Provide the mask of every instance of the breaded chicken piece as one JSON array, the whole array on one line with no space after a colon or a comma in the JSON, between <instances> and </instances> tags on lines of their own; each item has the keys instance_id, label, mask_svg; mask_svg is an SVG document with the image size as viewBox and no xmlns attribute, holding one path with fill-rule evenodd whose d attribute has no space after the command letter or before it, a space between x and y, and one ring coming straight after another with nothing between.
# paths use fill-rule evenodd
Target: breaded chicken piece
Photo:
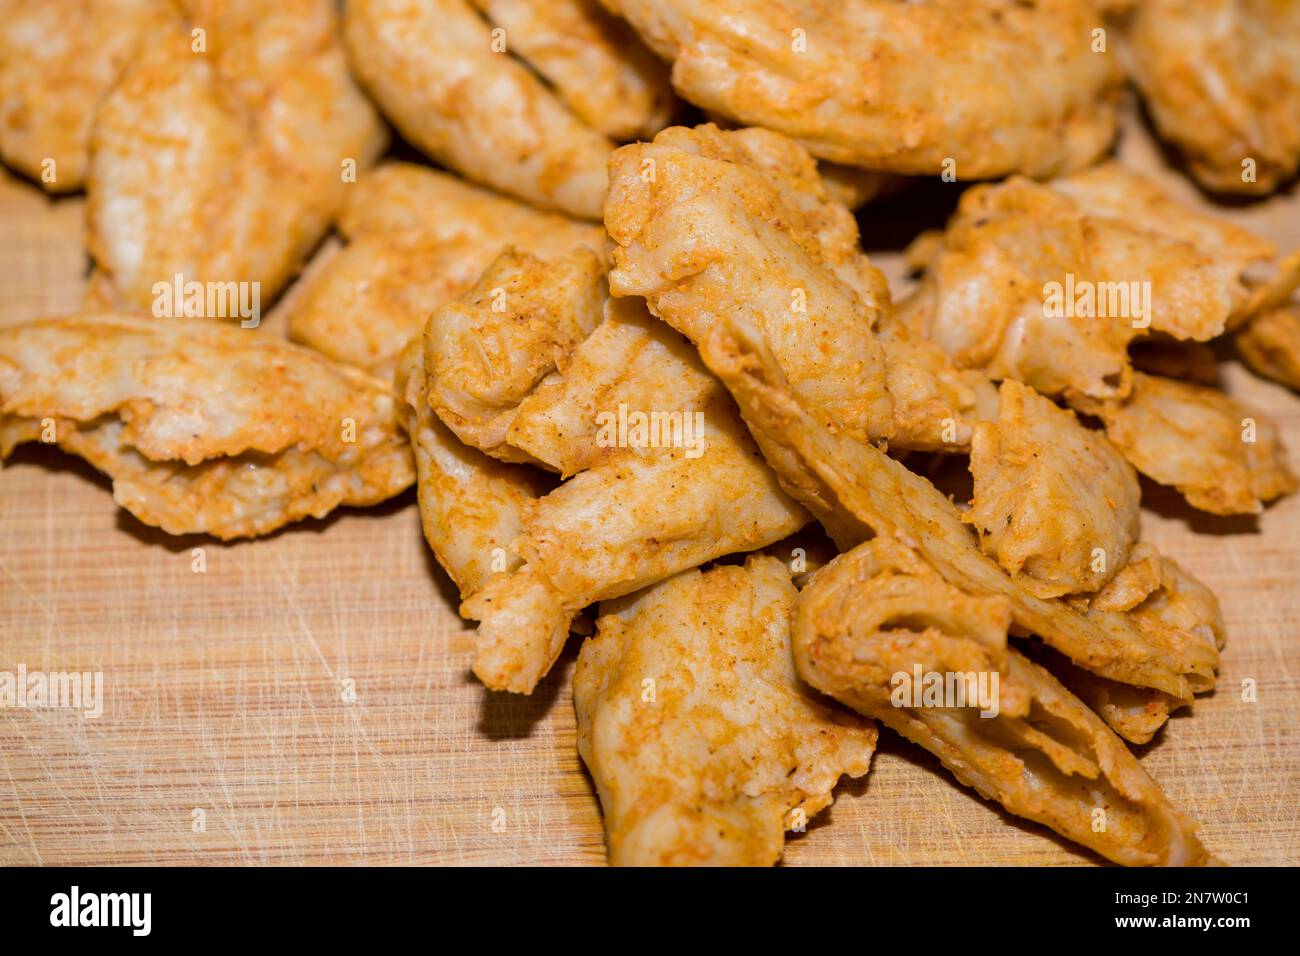
<instances>
[{"instance_id":1,"label":"breaded chicken piece","mask_svg":"<svg viewBox=\"0 0 1300 956\"><path fill-rule=\"evenodd\" d=\"M895 173L934 174L951 158L961 178L997 177L1016 171L1043 177L1087 165L1108 146L1115 128L1114 111L1107 98L1122 77L1113 55L1091 51L1091 31L1100 25L1088 0L1042 0L1034 4L995 0L606 0L605 5L628 19L650 47L673 64L672 85L687 101L743 125L764 126L799 140L821 159Z\"/></svg>"},{"instance_id":2,"label":"breaded chicken piece","mask_svg":"<svg viewBox=\"0 0 1300 956\"><path fill-rule=\"evenodd\" d=\"M141 46L122 79L99 107L92 134L87 203L88 244L116 306L149 309L156 299L155 283L171 283L177 274L185 281L259 283L261 303L268 305L314 247L345 200L345 163L364 170L384 148L387 132L347 72L331 0L187 0L186 13ZM191 28L201 30L206 52L195 52Z\"/></svg>"},{"instance_id":3,"label":"breaded chicken piece","mask_svg":"<svg viewBox=\"0 0 1300 956\"><path fill-rule=\"evenodd\" d=\"M743 565L688 570L627 598L602 604L597 634L582 645L573 680L579 751L594 779L604 813L610 863L629 866L768 866L780 860L786 829L802 831L807 820L833 801L832 791L841 775L860 777L867 772L877 736L873 723L829 705L798 679L790 649L790 612L797 596L787 568L774 557L751 555Z\"/></svg>"},{"instance_id":4,"label":"breaded chicken piece","mask_svg":"<svg viewBox=\"0 0 1300 956\"><path fill-rule=\"evenodd\" d=\"M558 213L544 211L437 170L409 163L386 161L360 177L351 188L336 227L344 236L353 239L372 234L408 231L419 232L448 244L459 242L496 244L498 250L508 244L544 256L561 254L583 244L603 256L606 243L603 227Z\"/></svg>"},{"instance_id":5,"label":"breaded chicken piece","mask_svg":"<svg viewBox=\"0 0 1300 956\"><path fill-rule=\"evenodd\" d=\"M594 602L619 597L726 554L758 550L789 535L808 522L807 513L780 490L725 394L718 394L704 407L703 446L631 448L605 458L525 508L522 533L514 548L527 562L519 571L497 576L461 606L461 615L479 621L474 672L491 689L530 693L561 651L576 612Z\"/></svg>"},{"instance_id":6,"label":"breaded chicken piece","mask_svg":"<svg viewBox=\"0 0 1300 956\"><path fill-rule=\"evenodd\" d=\"M350 242L304 279L301 289L287 305L289 337L337 361L353 365L382 378L391 378L399 355L409 340L418 336L429 313L471 288L499 248L496 244L448 243L419 231L366 234Z\"/></svg>"},{"instance_id":7,"label":"breaded chicken piece","mask_svg":"<svg viewBox=\"0 0 1300 956\"><path fill-rule=\"evenodd\" d=\"M504 30L508 48L519 55L552 86L561 99L584 122L617 142L652 136L669 123L675 104L666 65L644 46L629 26L603 9L597 0L470 0L496 26Z\"/></svg>"},{"instance_id":8,"label":"breaded chicken piece","mask_svg":"<svg viewBox=\"0 0 1300 956\"><path fill-rule=\"evenodd\" d=\"M678 333L648 313L641 298L607 299L604 320L573 352L565 372L548 377L520 403L507 432L508 443L567 478L623 451L603 441L601 415L616 416L620 407L632 411L704 408L724 392L720 383L701 366L694 348Z\"/></svg>"},{"instance_id":9,"label":"breaded chicken piece","mask_svg":"<svg viewBox=\"0 0 1300 956\"><path fill-rule=\"evenodd\" d=\"M388 379L405 344L422 330L430 312L468 290L506 245L549 258L583 246L598 252L604 251L605 237L602 228L558 214L543 212L428 168L392 162L375 168L350 187L338 229L352 241L309 277L287 311L290 337L327 355Z\"/></svg>"},{"instance_id":10,"label":"breaded chicken piece","mask_svg":"<svg viewBox=\"0 0 1300 956\"><path fill-rule=\"evenodd\" d=\"M841 555L816 574L796 602L792 627L794 654L799 674L814 687L886 725L936 755L961 782L1015 814L1036 821L1120 864L1131 865L1194 865L1214 862L1195 834L1193 821L1175 809L1114 732L1045 670L1006 645L1013 614L1006 597L972 593L945 580L917 551L885 533ZM950 697L935 693L931 676L962 678Z\"/></svg>"},{"instance_id":11,"label":"breaded chicken piece","mask_svg":"<svg viewBox=\"0 0 1300 956\"><path fill-rule=\"evenodd\" d=\"M1145 633L1119 613L1083 615L1060 599L1041 599L1022 587L984 553L954 504L929 482L860 437L836 425L822 409L806 406L785 380L757 330L731 317L715 326L699 346L705 365L720 377L736 399L748 427L787 491L811 510L843 550L874 536L891 536L913 548L950 584L971 595L1005 597L1018 632L1034 634L1087 670L1124 683L1153 688L1183 699L1213 687L1218 660L1217 651L1192 634Z\"/></svg>"},{"instance_id":12,"label":"breaded chicken piece","mask_svg":"<svg viewBox=\"0 0 1300 956\"><path fill-rule=\"evenodd\" d=\"M1210 589L1148 543L1136 544L1125 567L1097 594L1072 598L1072 602L1081 612L1116 612L1125 614L1142 631L1194 634L1220 650L1225 644L1226 632L1217 598ZM1063 682L1125 739L1140 745L1149 742L1171 712L1188 702L1162 693L1114 682L1079 669L1056 655L1048 665Z\"/></svg>"},{"instance_id":13,"label":"breaded chicken piece","mask_svg":"<svg viewBox=\"0 0 1300 956\"><path fill-rule=\"evenodd\" d=\"M546 493L545 475L525 466L504 464L461 442L435 417L427 399L422 342L418 339L407 345L398 362L394 388L399 404L399 420L410 438L417 472L417 492L424 535L438 561L457 586L463 600L478 591L494 573L515 571L523 563L512 544L522 531L525 506Z\"/></svg>"},{"instance_id":14,"label":"breaded chicken piece","mask_svg":"<svg viewBox=\"0 0 1300 956\"><path fill-rule=\"evenodd\" d=\"M1099 590L1124 566L1139 535L1140 490L1135 472L1101 432L1082 427L1070 410L1061 408L1015 380L1001 383L998 420L976 424L969 467L975 486L972 505L962 519L979 530L981 546L1026 590L1042 598Z\"/></svg>"},{"instance_id":15,"label":"breaded chicken piece","mask_svg":"<svg viewBox=\"0 0 1300 956\"><path fill-rule=\"evenodd\" d=\"M1144 179L1112 164L1044 185L1020 178L967 190L938 247L929 238L918 257L928 262L917 293L899 307L899 320L919 336L939 344L960 368L981 369L994 379L1015 378L1050 396L1069 391L1100 398L1125 395L1130 382L1129 342L1158 331L1180 340L1205 341L1222 334L1234 313L1251 298L1242 276L1249 265L1274 255L1274 247L1235 225L1191 211L1166 197Z\"/></svg>"},{"instance_id":16,"label":"breaded chicken piece","mask_svg":"<svg viewBox=\"0 0 1300 956\"><path fill-rule=\"evenodd\" d=\"M1235 335L1235 343L1239 353L1247 365L1258 374L1282 383L1293 389L1300 390L1300 306L1292 305L1268 310L1255 317Z\"/></svg>"},{"instance_id":17,"label":"breaded chicken piece","mask_svg":"<svg viewBox=\"0 0 1300 956\"><path fill-rule=\"evenodd\" d=\"M605 225L616 245L609 285L614 296L644 296L653 312L697 343L722 316L741 315L756 319L784 374L801 397L823 409L840 425L906 448L958 450L968 446L978 386L987 382L968 383L937 348L914 337L900 336L890 345L877 340L873 327L890 303L884 278L859 250L856 222L844 207L830 200L812 159L799 145L775 133L756 129L723 132L708 124L695 129L669 128L651 143L622 147L611 160L611 186Z\"/></svg>"},{"instance_id":18,"label":"breaded chicken piece","mask_svg":"<svg viewBox=\"0 0 1300 956\"><path fill-rule=\"evenodd\" d=\"M1127 65L1160 135L1183 153L1194 177L1208 189L1227 193L1266 194L1294 175L1300 164L1300 7L1291 0L1139 0L1126 25Z\"/></svg>"},{"instance_id":19,"label":"breaded chicken piece","mask_svg":"<svg viewBox=\"0 0 1300 956\"><path fill-rule=\"evenodd\" d=\"M168 28L174 15L169 0L65 0L59 3L42 3L29 0L0 0L0 158L54 194L79 190L85 181L91 124L97 107L130 61L141 38ZM53 160L52 170L43 165Z\"/></svg>"},{"instance_id":20,"label":"breaded chicken piece","mask_svg":"<svg viewBox=\"0 0 1300 956\"><path fill-rule=\"evenodd\" d=\"M1275 424L1268 418L1215 389L1134 372L1132 391L1125 400L1081 401L1075 407L1104 421L1108 438L1137 469L1159 483L1175 487L1193 507L1219 515L1260 513L1264 503L1296 490L1297 482L1291 471Z\"/></svg>"},{"instance_id":21,"label":"breaded chicken piece","mask_svg":"<svg viewBox=\"0 0 1300 956\"><path fill-rule=\"evenodd\" d=\"M5 455L21 441L50 441L83 458L113 479L114 498L137 518L170 534L207 533L223 539L261 535L304 517L321 517L340 505L373 505L403 491L414 479L410 451L396 424L391 391L383 382L277 339L223 324L181 319L161 321L109 313L33 321L0 329L0 451Z\"/></svg>"},{"instance_id":22,"label":"breaded chicken piece","mask_svg":"<svg viewBox=\"0 0 1300 956\"><path fill-rule=\"evenodd\" d=\"M467 176L539 206L597 220L606 188L606 161L613 142L572 114L532 71L509 55L509 34L494 40L491 28L465 0L347 0L344 34L354 72L404 137L439 162Z\"/></svg>"},{"instance_id":23,"label":"breaded chicken piece","mask_svg":"<svg viewBox=\"0 0 1300 956\"><path fill-rule=\"evenodd\" d=\"M535 462L533 458L507 442L507 432L521 403L546 377L567 367L570 355L601 321L607 290L604 270L596 254L584 248L549 263L511 248L496 258L466 293L432 311L423 335L428 401L437 416L464 442L506 462Z\"/></svg>"}]
</instances>

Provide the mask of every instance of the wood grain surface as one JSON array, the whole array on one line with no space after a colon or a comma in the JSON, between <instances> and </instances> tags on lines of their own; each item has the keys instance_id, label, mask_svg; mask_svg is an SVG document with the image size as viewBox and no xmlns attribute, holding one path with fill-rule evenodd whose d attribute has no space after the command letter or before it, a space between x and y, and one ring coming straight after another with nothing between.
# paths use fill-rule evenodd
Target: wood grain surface
<instances>
[{"instance_id":1,"label":"wood grain surface","mask_svg":"<svg viewBox=\"0 0 1300 956\"><path fill-rule=\"evenodd\" d=\"M598 803L576 753L569 682L578 640L533 697L488 693L468 672L473 633L455 615L452 589L421 539L413 492L375 510L344 510L260 540L226 545L204 537L172 538L142 525L114 505L107 481L77 460L48 447L26 446L0 470L0 670L97 671L104 673L105 712L97 720L58 710L0 709L0 864L193 864L294 863L595 864L605 861ZM1198 819L1206 845L1230 864L1300 863L1300 496L1283 501L1256 519L1222 520L1191 513L1177 497L1147 484L1143 534L1213 587L1221 599L1230 634L1217 690L1174 719L1140 757L1174 802ZM1097 858L984 802L959 785L927 754L882 730L880 753L868 778L840 786L835 804L788 843L787 864L1080 864ZM7 178L0 182L0 322L77 309L87 265L81 241L82 199L45 200L31 185ZM1274 416L1300 466L1300 398L1253 377L1228 358L1223 369L1229 390ZM1291 248L1300 246L1300 201L1287 196L1224 211ZM1137 165L1157 169L1164 160L1148 140L1130 134L1122 150ZM875 251L887 230L866 226L864 244ZM1245 679L1257 681L1257 701L1241 700ZM887 252L879 258L898 281L898 256ZM1172 185L1200 203L1191 186L1175 177ZM278 334L273 315L259 334ZM193 571L198 548L207 570ZM907 193L890 207L907 210Z\"/></svg>"}]
</instances>

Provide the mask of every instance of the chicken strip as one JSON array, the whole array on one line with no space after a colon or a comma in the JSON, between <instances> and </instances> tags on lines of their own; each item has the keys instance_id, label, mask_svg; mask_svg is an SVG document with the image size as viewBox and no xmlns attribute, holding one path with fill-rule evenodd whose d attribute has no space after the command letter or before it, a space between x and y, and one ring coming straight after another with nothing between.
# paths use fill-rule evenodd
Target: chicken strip
<instances>
[{"instance_id":1,"label":"chicken strip","mask_svg":"<svg viewBox=\"0 0 1300 956\"><path fill-rule=\"evenodd\" d=\"M350 78L337 36L331 0L187 0L186 13L141 46L122 79L100 106L92 132L87 205L88 244L115 307L158 308L159 290L175 280L212 284L244 283L268 304L316 245L343 203L348 168L365 169L384 148L387 134L374 111Z\"/></svg>"},{"instance_id":2,"label":"chicken strip","mask_svg":"<svg viewBox=\"0 0 1300 956\"><path fill-rule=\"evenodd\" d=\"M705 365L722 379L737 401L749 429L788 492L806 505L841 547L846 549L874 535L893 537L917 550L948 584L975 596L1001 596L1009 602L1013 621L1020 632L1034 634L1085 669L1120 682L1152 688L1185 700L1213 686L1218 653L1195 635L1143 632L1121 614L1106 612L1085 616L1060 599L1042 599L1027 591L984 554L954 504L927 481L858 436L838 426L821 409L805 407L782 377L778 364L755 329L732 318L716 325L699 345Z\"/></svg>"},{"instance_id":3,"label":"chicken strip","mask_svg":"<svg viewBox=\"0 0 1300 956\"><path fill-rule=\"evenodd\" d=\"M53 194L80 190L85 180L91 125L96 108L118 79L142 38L168 28L174 15L169 0L74 0L62 3L33 3L28 0L0 0L0 158Z\"/></svg>"},{"instance_id":4,"label":"chicken strip","mask_svg":"<svg viewBox=\"0 0 1300 956\"><path fill-rule=\"evenodd\" d=\"M1079 401L1076 407L1103 420L1109 439L1137 469L1159 483L1175 487L1194 508L1221 515L1259 513L1266 502L1297 490L1277 428L1271 420L1215 389L1134 372L1132 391L1125 400Z\"/></svg>"},{"instance_id":5,"label":"chicken strip","mask_svg":"<svg viewBox=\"0 0 1300 956\"><path fill-rule=\"evenodd\" d=\"M1099 590L1124 566L1139 535L1140 490L1135 472L1101 433L1081 426L1071 411L1065 410L1013 379L1001 384L998 419L976 424L969 467L974 480L974 499L962 519L979 530L981 545L1026 591L1044 598Z\"/></svg>"},{"instance_id":6,"label":"chicken strip","mask_svg":"<svg viewBox=\"0 0 1300 956\"><path fill-rule=\"evenodd\" d=\"M842 555L818 572L796 601L792 626L794 655L799 674L817 689L890 727L937 756L960 781L1015 814L1041 823L1113 861L1127 865L1192 865L1214 862L1197 837L1192 821L1175 809L1117 736L1048 672L1006 645L1012 605L1004 596L971 594L945 580L911 547L891 535L881 535Z\"/></svg>"},{"instance_id":7,"label":"chicken strip","mask_svg":"<svg viewBox=\"0 0 1300 956\"><path fill-rule=\"evenodd\" d=\"M352 241L310 276L288 310L289 337L335 359L360 367L388 379L405 344L421 331L430 312L470 289L491 261L508 245L549 258L583 246L602 253L606 242L602 228L557 214L542 212L430 169L404 164L386 164L362 176L352 190L340 216L339 230Z\"/></svg>"},{"instance_id":8,"label":"chicken strip","mask_svg":"<svg viewBox=\"0 0 1300 956\"><path fill-rule=\"evenodd\" d=\"M643 44L627 24L605 11L597 0L471 0L492 23L505 31L506 44L552 85L559 97L584 122L617 142L652 136L669 123L675 104L666 66Z\"/></svg>"},{"instance_id":9,"label":"chicken strip","mask_svg":"<svg viewBox=\"0 0 1300 956\"><path fill-rule=\"evenodd\" d=\"M507 442L507 432L520 404L547 375L566 369L571 353L600 322L607 291L604 271L595 253L583 248L550 263L511 249L496 257L471 289L462 296L435 309L424 330L424 360L427 376L428 402L442 422L464 442L504 461L527 462L535 460Z\"/></svg>"},{"instance_id":10,"label":"chicken strip","mask_svg":"<svg viewBox=\"0 0 1300 956\"><path fill-rule=\"evenodd\" d=\"M319 270L304 278L301 290L286 307L290 338L338 361L359 367L381 378L390 378L404 346L420 333L430 312L471 288L499 247L472 243L446 243L423 232L409 231L362 235L330 257Z\"/></svg>"},{"instance_id":11,"label":"chicken strip","mask_svg":"<svg viewBox=\"0 0 1300 956\"><path fill-rule=\"evenodd\" d=\"M606 187L605 164L613 142L569 111L532 71L509 55L509 35L494 33L466 0L347 0L345 18L345 37L354 72L405 138L443 164L467 176L539 206L590 219L598 219Z\"/></svg>"},{"instance_id":12,"label":"chicken strip","mask_svg":"<svg viewBox=\"0 0 1300 956\"><path fill-rule=\"evenodd\" d=\"M1126 26L1127 65L1160 135L1180 150L1197 180L1211 191L1265 195L1293 176L1300 165L1300 7L1290 0L1143 0L1135 4Z\"/></svg>"},{"instance_id":13,"label":"chicken strip","mask_svg":"<svg viewBox=\"0 0 1300 956\"><path fill-rule=\"evenodd\" d=\"M623 451L609 441L612 424L616 430L619 409L643 411L704 408L725 392L720 383L701 366L696 352L686 339L648 313L642 299L607 299L604 321L574 350L564 374L552 374L520 403L506 434L508 443L567 478Z\"/></svg>"},{"instance_id":14,"label":"chicken strip","mask_svg":"<svg viewBox=\"0 0 1300 956\"><path fill-rule=\"evenodd\" d=\"M867 772L877 736L873 723L829 706L798 679L790 649L790 612L797 596L786 567L772 556L750 556L744 565L689 570L624 599L602 605L597 635L583 643L573 680L579 751L595 782L604 813L610 863L631 866L770 866L782 856L785 829L802 831L807 819L833 802L832 790L840 776L860 777Z\"/></svg>"},{"instance_id":15,"label":"chicken strip","mask_svg":"<svg viewBox=\"0 0 1300 956\"><path fill-rule=\"evenodd\" d=\"M727 554L758 550L795 532L809 520L806 512L780 490L725 394L718 394L703 410L703 446L631 447L588 468L524 509L523 531L514 548L527 562L518 571L497 576L461 606L462 615L479 621L474 671L489 688L529 693L558 657L576 613L593 602L622 596Z\"/></svg>"},{"instance_id":16,"label":"chicken strip","mask_svg":"<svg viewBox=\"0 0 1300 956\"><path fill-rule=\"evenodd\" d=\"M1121 81L1120 67L1109 54L1093 52L1089 37L1099 20L1087 0L1049 0L1026 4L997 0L929 0L903 3L896 0L603 0L629 21L652 49L673 63L672 86L688 101L741 124L767 127L797 139L821 159L897 173L936 174L948 160L961 178L997 177L1016 171L1041 177L1087 165L1107 147L1115 130L1115 116L1107 96Z\"/></svg>"},{"instance_id":17,"label":"chicken strip","mask_svg":"<svg viewBox=\"0 0 1300 956\"><path fill-rule=\"evenodd\" d=\"M507 244L542 256L559 255L582 244L603 255L606 243L603 227L554 212L547 212L431 168L403 162L385 162L360 177L351 190L337 222L339 232L353 240L365 235L412 231L445 243L493 244L497 252Z\"/></svg>"},{"instance_id":18,"label":"chicken strip","mask_svg":"<svg viewBox=\"0 0 1300 956\"><path fill-rule=\"evenodd\" d=\"M968 447L978 387L989 388L982 374L967 382L935 346L910 336L897 336L888 344L878 341L872 328L889 303L885 280L860 251L856 223L844 207L830 201L811 157L795 143L774 133L755 129L723 132L708 124L695 129L676 127L662 132L653 143L622 147L611 160L611 191L606 207L606 228L616 244L609 288L614 296L643 295L654 313L697 343L722 316L743 315L759 321L784 374L801 397L826 411L839 424L904 448L956 450Z\"/></svg>"},{"instance_id":19,"label":"chicken strip","mask_svg":"<svg viewBox=\"0 0 1300 956\"><path fill-rule=\"evenodd\" d=\"M422 341L416 339L407 346L399 360L394 388L399 404L399 420L411 440L417 472L417 492L424 535L438 561L458 587L462 600L477 592L494 573L514 571L523 563L512 544L522 532L525 506L546 493L545 475L525 466L504 464L462 443L435 417L427 399Z\"/></svg>"},{"instance_id":20,"label":"chicken strip","mask_svg":"<svg viewBox=\"0 0 1300 956\"><path fill-rule=\"evenodd\" d=\"M409 448L397 428L390 389L379 380L282 341L222 324L180 319L163 321L109 314L32 321L0 329L0 454L25 441L48 441L82 457L113 480L114 499L136 517L171 534L204 532L223 539L261 535L304 517L321 517L340 505L372 505L399 493L414 481Z\"/></svg>"},{"instance_id":21,"label":"chicken strip","mask_svg":"<svg viewBox=\"0 0 1300 956\"><path fill-rule=\"evenodd\" d=\"M918 336L941 345L959 368L981 369L994 379L1015 378L1050 396L1069 391L1100 398L1126 395L1130 374L1129 343L1137 337L1160 331L1178 340L1206 341L1223 333L1233 313L1251 299L1241 276L1252 263L1272 257L1274 247L1232 224L1196 213L1167 198L1147 181L1112 164L1044 185L1019 178L966 191L938 249L927 250L928 266L916 294L900 306L899 320Z\"/></svg>"},{"instance_id":22,"label":"chicken strip","mask_svg":"<svg viewBox=\"0 0 1300 956\"><path fill-rule=\"evenodd\" d=\"M1237 350L1247 365L1258 374L1282 383L1293 389L1300 390L1300 304L1267 310L1254 318L1234 336Z\"/></svg>"},{"instance_id":23,"label":"chicken strip","mask_svg":"<svg viewBox=\"0 0 1300 956\"><path fill-rule=\"evenodd\" d=\"M1097 594L1072 598L1072 602L1081 612L1118 612L1127 615L1139 629L1146 631L1195 634L1217 649L1223 648L1227 636L1218 601L1210 589L1147 543L1136 544L1126 566ZM1148 743L1172 711L1188 702L1165 694L1110 681L1080 669L1054 654L1045 665L1126 740L1140 744Z\"/></svg>"}]
</instances>

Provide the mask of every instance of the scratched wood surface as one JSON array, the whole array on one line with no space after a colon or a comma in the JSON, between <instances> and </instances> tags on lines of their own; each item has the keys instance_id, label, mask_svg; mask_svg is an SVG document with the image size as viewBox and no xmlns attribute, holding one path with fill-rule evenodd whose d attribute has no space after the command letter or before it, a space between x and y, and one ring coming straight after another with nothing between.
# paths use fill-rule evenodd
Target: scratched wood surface
<instances>
[{"instance_id":1,"label":"scratched wood surface","mask_svg":"<svg viewBox=\"0 0 1300 956\"><path fill-rule=\"evenodd\" d=\"M27 445L0 472L0 670L101 671L105 681L104 713L98 720L63 711L0 710L0 864L296 863L595 864L605 860L597 801L576 754L569 684L576 642L532 698L487 693L468 673L473 634L455 616L450 586L422 542L412 493L369 511L346 510L257 541L225 545L202 537L171 539L115 508L105 479L57 450ZM1144 534L1212 586L1221 599L1230 634L1218 690L1172 721L1140 757L1173 799L1199 821L1205 842L1228 863L1295 864L1300 851L1300 497L1283 501L1256 520L1211 520L1148 486ZM871 775L839 787L835 804L788 844L788 864L1080 864L1097 858L974 797L923 752L885 732ZM0 179L0 322L76 309L84 280L80 198L46 201L31 185ZM1229 360L1224 369L1229 389L1276 417L1300 466L1300 398L1250 376ZM1226 212L1277 239L1286 250L1300 245L1300 200L1288 196ZM1135 164L1156 168L1163 161L1148 141L1130 134L1122 150ZM1258 701L1242 702L1239 686L1248 677L1258 682ZM206 571L193 571L195 548L203 548ZM897 279L897 256L881 259Z\"/></svg>"}]
</instances>

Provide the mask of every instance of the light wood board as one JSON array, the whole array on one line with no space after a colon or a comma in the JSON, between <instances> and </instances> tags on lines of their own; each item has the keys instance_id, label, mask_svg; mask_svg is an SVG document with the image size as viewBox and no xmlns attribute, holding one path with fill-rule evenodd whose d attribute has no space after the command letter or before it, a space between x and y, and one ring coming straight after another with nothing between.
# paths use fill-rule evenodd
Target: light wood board
<instances>
[{"instance_id":1,"label":"light wood board","mask_svg":"<svg viewBox=\"0 0 1300 956\"><path fill-rule=\"evenodd\" d=\"M346 510L257 541L227 545L205 538L168 538L116 509L104 478L55 449L28 445L0 471L0 670L102 671L105 681L105 714L96 720L65 711L0 710L0 864L164 864L296 863L593 864L605 860L598 804L576 754L569 683L577 641L532 698L488 693L468 673L473 634L454 614L453 592L421 539L413 493L370 511ZM1155 493L1144 516L1144 535L1212 586L1222 601L1230 636L1217 691L1174 719L1140 757L1172 799L1198 819L1207 845L1230 864L1300 863L1300 497L1282 501L1256 521L1195 516L1172 495ZM884 731L871 775L838 788L836 804L788 842L788 864L1075 864L1097 861L1042 828L1018 821L963 789L925 753ZM0 185L0 322L76 309L86 268L79 197L48 202L30 185L6 178ZM1291 450L1300 449L1300 399L1228 364L1228 388L1278 419ZM1228 211L1291 249L1300 244L1296 199L1285 197ZM1125 148L1140 165L1158 160L1149 143L1134 139ZM1247 677L1258 682L1258 701L1243 703L1239 687ZM203 549L206 572L193 571L195 548ZM897 257L881 259L897 276Z\"/></svg>"}]
</instances>

